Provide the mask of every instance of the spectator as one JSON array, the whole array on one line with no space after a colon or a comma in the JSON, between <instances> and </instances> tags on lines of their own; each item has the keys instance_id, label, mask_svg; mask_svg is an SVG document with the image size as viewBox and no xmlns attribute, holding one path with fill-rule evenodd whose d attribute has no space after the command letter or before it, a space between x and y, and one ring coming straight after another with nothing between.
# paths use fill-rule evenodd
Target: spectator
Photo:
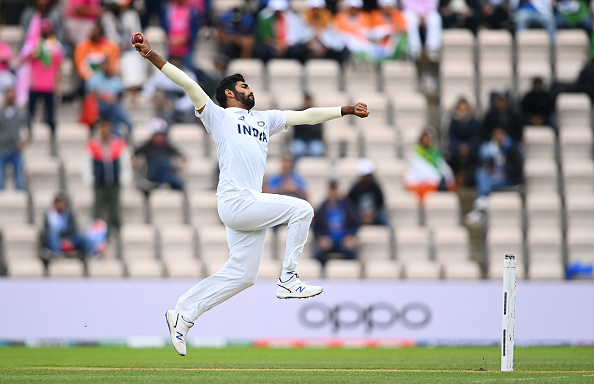
<instances>
[{"instance_id":1,"label":"spectator","mask_svg":"<svg viewBox=\"0 0 594 384\"><path fill-rule=\"evenodd\" d=\"M555 123L554 112L555 109L552 96L544 87L543 79L539 77L534 77L532 83L532 89L525 94L521 104L526 126L527 125L541 126L546 125L550 125L557 134L557 127Z\"/></svg>"},{"instance_id":2,"label":"spectator","mask_svg":"<svg viewBox=\"0 0 594 384\"><path fill-rule=\"evenodd\" d=\"M500 91L496 91L493 95L493 102L491 107L484 116L483 129L481 137L482 141L488 141L492 136L492 132L495 127L502 127L509 136L517 143L522 143L524 125L522 117L520 116L510 104L509 97L506 92Z\"/></svg>"},{"instance_id":3,"label":"spectator","mask_svg":"<svg viewBox=\"0 0 594 384\"><path fill-rule=\"evenodd\" d=\"M508 27L509 17L509 5L507 0L488 0L483 3L482 13L483 21L486 27L490 29L500 29Z\"/></svg>"},{"instance_id":4,"label":"spectator","mask_svg":"<svg viewBox=\"0 0 594 384\"><path fill-rule=\"evenodd\" d=\"M66 36L66 41L71 45L75 47L87 39L91 38L98 19L102 12L101 4L100 0L67 0L65 5L64 14L64 25Z\"/></svg>"},{"instance_id":5,"label":"spectator","mask_svg":"<svg viewBox=\"0 0 594 384\"><path fill-rule=\"evenodd\" d=\"M20 21L20 25L23 31L27 31L34 16L38 11L41 18L49 20L49 21L53 27L53 34L58 41L63 44L65 43L63 20L62 13L58 5L56 0L34 0L33 5L26 8L21 15Z\"/></svg>"},{"instance_id":6,"label":"spectator","mask_svg":"<svg viewBox=\"0 0 594 384\"><path fill-rule=\"evenodd\" d=\"M27 116L16 105L16 93L14 88L8 88L4 94L4 106L0 108L0 190L5 189L6 169L9 164L12 165L12 170L16 189L21 190L25 190L24 175L23 152L31 141L31 130L27 123ZM28 128L28 133L25 139L22 138L21 131L26 125Z\"/></svg>"},{"instance_id":7,"label":"spectator","mask_svg":"<svg viewBox=\"0 0 594 384\"><path fill-rule=\"evenodd\" d=\"M374 44L370 40L372 21L369 13L363 10L363 0L347 0L344 9L337 13L335 21L336 23L336 28L346 41L346 45L349 51L361 60L365 60L376 59L376 52Z\"/></svg>"},{"instance_id":8,"label":"spectator","mask_svg":"<svg viewBox=\"0 0 594 384\"><path fill-rule=\"evenodd\" d=\"M523 159L516 143L506 134L504 129L500 127L496 127L492 132L492 137L490 141L482 144L479 150L479 155L482 165L476 172L477 197L474 203L474 209L467 216L468 222L472 224L481 222L487 207L487 196L493 191L506 187L519 185L522 181L523 175Z\"/></svg>"},{"instance_id":9,"label":"spectator","mask_svg":"<svg viewBox=\"0 0 594 384\"><path fill-rule=\"evenodd\" d=\"M563 83L557 82L552 85L551 89L551 93L553 97L553 104L555 104L557 96L561 93L584 93L588 95L594 107L594 60L589 59L582 68L578 76L574 82L568 83Z\"/></svg>"},{"instance_id":10,"label":"spectator","mask_svg":"<svg viewBox=\"0 0 594 384\"><path fill-rule=\"evenodd\" d=\"M408 28L408 38L412 55L416 58L420 57L422 50L422 45L419 26L425 25L426 31L425 43L427 50L427 57L432 61L437 61L439 58L439 52L441 48L442 20L438 12L438 0L402 0L401 2L406 19Z\"/></svg>"},{"instance_id":11,"label":"spectator","mask_svg":"<svg viewBox=\"0 0 594 384\"><path fill-rule=\"evenodd\" d=\"M349 59L349 53L345 43L334 27L334 17L331 12L327 9L325 0L307 0L307 8L303 12L302 17L311 32L311 38L307 43L308 57L329 58L336 59L339 63L343 64Z\"/></svg>"},{"instance_id":12,"label":"spectator","mask_svg":"<svg viewBox=\"0 0 594 384\"><path fill-rule=\"evenodd\" d=\"M289 9L289 5L287 0L270 0L266 8L261 11L258 17L257 24L258 43L256 47L256 55L266 62L272 58L290 58L299 60L304 63L306 56L305 44L309 38L306 26L299 16Z\"/></svg>"},{"instance_id":13,"label":"spectator","mask_svg":"<svg viewBox=\"0 0 594 384\"><path fill-rule=\"evenodd\" d=\"M315 239L315 246L314 257L324 265L328 259L328 253L341 253L345 259L356 259L357 255L357 242L356 235L359 225L356 209L349 200L340 193L336 182L331 182L329 186L328 197L321 206L316 209L314 217L313 228Z\"/></svg>"},{"instance_id":14,"label":"spectator","mask_svg":"<svg viewBox=\"0 0 594 384\"><path fill-rule=\"evenodd\" d=\"M349 199L358 209L358 216L361 224L376 225L387 225L387 217L384 206L384 196L381 188L374 177L375 165L370 159L359 159L357 166L360 178L351 188L348 194Z\"/></svg>"},{"instance_id":15,"label":"spectator","mask_svg":"<svg viewBox=\"0 0 594 384\"><path fill-rule=\"evenodd\" d=\"M131 156L124 140L119 136L112 134L111 122L107 119L103 118L96 123L99 133L88 141L86 148L82 171L83 180L89 185L93 185L95 198L93 209L93 217L103 219L109 224L110 230L119 231L121 224L120 193L120 187L131 182Z\"/></svg>"},{"instance_id":16,"label":"spectator","mask_svg":"<svg viewBox=\"0 0 594 384\"><path fill-rule=\"evenodd\" d=\"M0 40L0 94L4 95L7 90L16 87L16 77L11 69L11 62L13 55L11 47L4 41Z\"/></svg>"},{"instance_id":17,"label":"spectator","mask_svg":"<svg viewBox=\"0 0 594 384\"><path fill-rule=\"evenodd\" d=\"M307 200L307 192L305 180L294 170L293 158L288 155L283 155L281 162L282 165L280 174L269 177L267 183L267 193L273 193L291 196Z\"/></svg>"},{"instance_id":18,"label":"spectator","mask_svg":"<svg viewBox=\"0 0 594 384\"><path fill-rule=\"evenodd\" d=\"M323 124L317 124L313 125L298 125L293 128L293 136L291 144L291 151L296 161L303 156L323 157L325 153L323 138ZM303 106L303 110L313 107L312 95L304 94Z\"/></svg>"},{"instance_id":19,"label":"spectator","mask_svg":"<svg viewBox=\"0 0 594 384\"><path fill-rule=\"evenodd\" d=\"M120 52L117 44L111 41L106 38L101 23L97 22L92 27L90 38L81 42L76 46L74 54L74 62L78 73L84 81L88 81L92 76L94 72L100 68L103 63L107 61L109 63L111 73L116 73L119 69Z\"/></svg>"},{"instance_id":20,"label":"spectator","mask_svg":"<svg viewBox=\"0 0 594 384\"><path fill-rule=\"evenodd\" d=\"M482 0L440 0L439 8L442 19L443 28L465 28L471 30L475 36L477 33L478 27L481 23L482 15Z\"/></svg>"},{"instance_id":21,"label":"spectator","mask_svg":"<svg viewBox=\"0 0 594 384\"><path fill-rule=\"evenodd\" d=\"M593 22L590 7L588 2L584 0L556 0L555 5L555 12L557 27L560 28L580 28L585 30L590 36L592 33Z\"/></svg>"},{"instance_id":22,"label":"spectator","mask_svg":"<svg viewBox=\"0 0 594 384\"><path fill-rule=\"evenodd\" d=\"M69 209L68 199L65 193L61 192L55 196L52 207L45 213L44 220L44 225L42 237L43 246L46 252L42 255L44 259L49 260L60 255L69 254L75 252L81 253L83 257L94 252L92 242L82 233L78 231L75 213Z\"/></svg>"},{"instance_id":23,"label":"spectator","mask_svg":"<svg viewBox=\"0 0 594 384\"><path fill-rule=\"evenodd\" d=\"M199 16L195 8L189 5L187 0L170 0L161 14L161 24L166 33L168 41L168 55L183 58L185 67L193 68L193 54L195 42L199 31Z\"/></svg>"},{"instance_id":24,"label":"spectator","mask_svg":"<svg viewBox=\"0 0 594 384\"><path fill-rule=\"evenodd\" d=\"M186 167L186 159L177 148L170 144L166 135L168 128L167 122L159 118L155 118L151 123L151 130L152 136L147 142L135 150L133 161L134 168L138 169L138 158L141 157L146 161L146 179L150 182L156 184L151 187L157 187L162 184L168 184L173 190L183 190L184 186L184 180L177 174ZM144 191L148 193L149 189Z\"/></svg>"},{"instance_id":25,"label":"spectator","mask_svg":"<svg viewBox=\"0 0 594 384\"><path fill-rule=\"evenodd\" d=\"M131 96L131 100L134 102L138 91L142 86L146 79L147 67L142 58L130 43L130 36L134 33L142 30L139 14L137 10L131 7L131 0L111 0L113 1L101 17L101 21L106 33L106 37L118 45L121 53L121 67L125 69L120 72L123 86L128 91Z\"/></svg>"},{"instance_id":26,"label":"spectator","mask_svg":"<svg viewBox=\"0 0 594 384\"><path fill-rule=\"evenodd\" d=\"M238 7L234 7L233 9L224 13L220 17L217 28L218 50L224 56L225 64L233 59L240 58L251 58L255 42L254 29L254 18L250 13L243 11Z\"/></svg>"},{"instance_id":27,"label":"spectator","mask_svg":"<svg viewBox=\"0 0 594 384\"><path fill-rule=\"evenodd\" d=\"M396 6L396 0L378 0L379 9L371 11L372 36L382 54L382 59L399 59L404 58L409 54L408 49L407 27L406 20L403 14Z\"/></svg>"},{"instance_id":28,"label":"spectator","mask_svg":"<svg viewBox=\"0 0 594 384\"><path fill-rule=\"evenodd\" d=\"M34 51L24 59L31 62L31 73L29 99L29 126L34 117L38 98L42 98L45 106L45 118L51 130L52 136L55 136L56 125L55 118L55 100L60 78L60 68L64 58L64 51L62 46L54 34L52 22L48 19L43 19L41 23L41 41Z\"/></svg>"},{"instance_id":29,"label":"spectator","mask_svg":"<svg viewBox=\"0 0 594 384\"><path fill-rule=\"evenodd\" d=\"M421 202L423 201L426 193L434 191L446 191L455 189L455 182L453 172L433 142L434 131L428 127L422 132L417 145L415 145L408 159L408 163L404 178L405 187L409 190L417 193Z\"/></svg>"},{"instance_id":30,"label":"spectator","mask_svg":"<svg viewBox=\"0 0 594 384\"><path fill-rule=\"evenodd\" d=\"M120 79L115 75L113 67L107 59L101 66L101 69L97 70L90 79L87 84L87 93L94 93L98 99L99 113L100 115L109 119L114 133L121 136L120 125L122 124L127 127L127 134L129 135L133 127L131 122L121 102L123 90L123 85Z\"/></svg>"},{"instance_id":31,"label":"spectator","mask_svg":"<svg viewBox=\"0 0 594 384\"><path fill-rule=\"evenodd\" d=\"M474 116L469 103L463 96L457 102L454 110L452 114L448 130L449 146L449 163L454 173L457 185L459 186L468 185L466 186L474 185L474 172L478 158L478 148L480 140L481 130L481 126Z\"/></svg>"},{"instance_id":32,"label":"spectator","mask_svg":"<svg viewBox=\"0 0 594 384\"><path fill-rule=\"evenodd\" d=\"M195 122L195 108L187 94L160 71L157 71L149 78L144 87L143 92L143 96L147 99L152 99L157 109L157 116L165 120L170 125L176 122L189 124ZM170 57L168 61L185 72L192 80L197 81L196 77L192 71L187 68L183 67L183 61L177 57Z\"/></svg>"},{"instance_id":33,"label":"spectator","mask_svg":"<svg viewBox=\"0 0 594 384\"><path fill-rule=\"evenodd\" d=\"M552 42L554 40L556 31L556 23L553 11L553 0L511 0L510 2L514 7L515 31L518 32L529 28L535 26L541 27L547 31Z\"/></svg>"}]
</instances>

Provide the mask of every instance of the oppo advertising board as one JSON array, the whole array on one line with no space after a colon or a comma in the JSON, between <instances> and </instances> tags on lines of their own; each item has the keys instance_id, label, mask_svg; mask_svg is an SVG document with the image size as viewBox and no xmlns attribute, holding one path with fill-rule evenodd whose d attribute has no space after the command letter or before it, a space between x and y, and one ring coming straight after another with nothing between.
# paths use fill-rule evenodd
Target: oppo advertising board
<instances>
[{"instance_id":1,"label":"oppo advertising board","mask_svg":"<svg viewBox=\"0 0 594 384\"><path fill-rule=\"evenodd\" d=\"M262 280L252 287L203 315L189 333L188 341L215 340L346 339L408 340L413 343L477 343L498 343L500 339L502 292L502 283L493 281L468 282L454 281L419 282L403 281L319 281L325 290L319 297L303 300L280 300L275 297L276 281ZM195 282L188 280L92 280L78 279L50 280L2 279L0 283L0 341L55 340L95 341L138 338L163 340L167 335L164 316L166 310L174 307L176 299ZM516 342L521 344L574 343L594 343L594 282L518 282L516 313ZM18 316L18 326L13 322Z\"/></svg>"}]
</instances>

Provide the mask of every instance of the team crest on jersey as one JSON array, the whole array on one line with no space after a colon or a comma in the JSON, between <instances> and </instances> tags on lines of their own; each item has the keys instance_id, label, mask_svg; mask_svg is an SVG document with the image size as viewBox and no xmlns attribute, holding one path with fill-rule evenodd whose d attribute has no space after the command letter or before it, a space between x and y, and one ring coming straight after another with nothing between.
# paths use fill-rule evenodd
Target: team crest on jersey
<instances>
[{"instance_id":1,"label":"team crest on jersey","mask_svg":"<svg viewBox=\"0 0 594 384\"><path fill-rule=\"evenodd\" d=\"M238 118L240 121L244 121L245 120L245 116L241 116Z\"/></svg>"},{"instance_id":2,"label":"team crest on jersey","mask_svg":"<svg viewBox=\"0 0 594 384\"><path fill-rule=\"evenodd\" d=\"M264 127L266 125L265 121L257 121L257 125L260 127Z\"/></svg>"}]
</instances>

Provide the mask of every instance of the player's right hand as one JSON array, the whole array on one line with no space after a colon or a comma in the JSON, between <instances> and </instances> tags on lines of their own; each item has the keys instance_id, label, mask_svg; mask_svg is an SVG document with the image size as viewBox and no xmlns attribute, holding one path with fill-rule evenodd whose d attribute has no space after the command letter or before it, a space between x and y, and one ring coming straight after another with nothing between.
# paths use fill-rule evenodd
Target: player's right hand
<instances>
[{"instance_id":1,"label":"player's right hand","mask_svg":"<svg viewBox=\"0 0 594 384\"><path fill-rule=\"evenodd\" d=\"M148 41L146 37L140 32L137 32L131 35L131 42L135 49L143 55L141 56L145 56L150 50L151 49L148 43ZM143 40L142 43L139 43L134 40L134 35L141 35Z\"/></svg>"},{"instance_id":2,"label":"player's right hand","mask_svg":"<svg viewBox=\"0 0 594 384\"><path fill-rule=\"evenodd\" d=\"M355 104L354 107L354 114L359 117L363 118L367 117L370 113L367 109L367 105L364 103L358 102L360 103Z\"/></svg>"}]
</instances>

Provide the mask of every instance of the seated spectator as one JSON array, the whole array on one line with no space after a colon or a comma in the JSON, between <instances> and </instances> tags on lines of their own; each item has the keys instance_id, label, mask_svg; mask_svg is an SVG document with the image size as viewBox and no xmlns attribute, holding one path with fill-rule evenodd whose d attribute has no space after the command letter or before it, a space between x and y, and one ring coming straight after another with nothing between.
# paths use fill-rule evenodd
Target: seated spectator
<instances>
[{"instance_id":1,"label":"seated spectator","mask_svg":"<svg viewBox=\"0 0 594 384\"><path fill-rule=\"evenodd\" d=\"M182 58L186 67L193 68L193 57L195 42L199 32L200 24L199 16L195 8L190 5L187 0L169 0L168 4L166 5L161 13L161 26L165 31L168 41L168 56L174 56Z\"/></svg>"},{"instance_id":2,"label":"seated spectator","mask_svg":"<svg viewBox=\"0 0 594 384\"><path fill-rule=\"evenodd\" d=\"M101 1L99 0L66 0L64 10L64 17L63 21L66 36L65 37L68 44L75 47L92 36L92 31L102 12Z\"/></svg>"},{"instance_id":3,"label":"seated spectator","mask_svg":"<svg viewBox=\"0 0 594 384\"><path fill-rule=\"evenodd\" d=\"M337 13L335 20L336 28L346 42L347 49L360 60L375 60L376 56L376 50L375 46L370 39L372 24L371 18L369 13L363 10L363 0L346 0L344 9Z\"/></svg>"},{"instance_id":4,"label":"seated spectator","mask_svg":"<svg viewBox=\"0 0 594 384\"><path fill-rule=\"evenodd\" d=\"M31 141L31 128L27 124L27 118L25 113L16 106L16 93L14 88L8 88L4 94L4 104L0 109L0 190L5 189L6 169L9 164L11 165L16 189L21 190L25 189L23 152ZM26 126L28 129L28 133L25 139L23 139L21 132Z\"/></svg>"},{"instance_id":5,"label":"seated spectator","mask_svg":"<svg viewBox=\"0 0 594 384\"><path fill-rule=\"evenodd\" d=\"M359 220L360 224L375 225L387 225L387 217L384 205L384 196L381 187L377 182L374 176L375 165L370 159L359 159L357 166L360 178L353 185L348 193L349 200L357 207Z\"/></svg>"},{"instance_id":6,"label":"seated spectator","mask_svg":"<svg viewBox=\"0 0 594 384\"><path fill-rule=\"evenodd\" d=\"M396 0L378 0L379 9L371 11L371 21L372 27L371 31L373 40L375 41L382 56L380 59L399 59L406 58L408 54L408 43L406 19L403 14L397 7Z\"/></svg>"},{"instance_id":7,"label":"seated spectator","mask_svg":"<svg viewBox=\"0 0 594 384\"><path fill-rule=\"evenodd\" d=\"M234 7L232 10L225 12L220 16L217 28L217 34L218 50L224 57L227 64L231 59L243 58L248 58L252 57L255 42L254 29L254 17L249 13L244 11L238 7Z\"/></svg>"},{"instance_id":8,"label":"seated spectator","mask_svg":"<svg viewBox=\"0 0 594 384\"><path fill-rule=\"evenodd\" d=\"M453 172L433 142L434 131L428 127L422 132L417 145L415 145L408 159L408 163L404 178L405 187L409 190L417 193L421 202L424 200L424 196L429 192L455 190L455 181Z\"/></svg>"},{"instance_id":9,"label":"seated spectator","mask_svg":"<svg viewBox=\"0 0 594 384\"><path fill-rule=\"evenodd\" d=\"M520 151L517 145L512 138L505 134L505 130L500 127L496 127L492 132L492 137L490 141L482 144L479 150L479 155L482 166L478 168L475 175L477 190L477 197L474 203L474 209L468 214L467 219L469 223L480 223L487 207L487 196L493 191L501 189L505 187L517 186L522 182L523 176L523 159Z\"/></svg>"},{"instance_id":10,"label":"seated spectator","mask_svg":"<svg viewBox=\"0 0 594 384\"><path fill-rule=\"evenodd\" d=\"M101 69L94 72L94 73L87 83L87 93L94 93L98 99L99 113L100 115L109 119L114 133L122 136L120 129L120 125L125 125L127 129L126 135L130 135L133 126L122 104L121 100L123 92L123 85L121 81L114 71L113 67L107 59L101 66Z\"/></svg>"},{"instance_id":11,"label":"seated spectator","mask_svg":"<svg viewBox=\"0 0 594 384\"><path fill-rule=\"evenodd\" d=\"M133 164L134 168L138 169L138 158L141 157L146 161L146 179L153 184L152 189L162 184L168 184L173 190L183 190L184 186L184 180L179 176L178 172L182 171L186 165L186 159L177 148L170 143L166 135L168 128L167 122L159 118L155 118L151 123L151 131L152 135L150 139L134 151ZM150 188L144 190L147 194L150 190Z\"/></svg>"},{"instance_id":12,"label":"seated spectator","mask_svg":"<svg viewBox=\"0 0 594 384\"><path fill-rule=\"evenodd\" d=\"M287 0L270 0L267 6L259 13L257 21L257 27L258 43L256 49L256 55L266 62L272 58L287 58L296 59L304 62L306 58L305 44L309 38L307 29L304 23L299 16L289 9L289 5Z\"/></svg>"},{"instance_id":13,"label":"seated spectator","mask_svg":"<svg viewBox=\"0 0 594 384\"><path fill-rule=\"evenodd\" d=\"M439 52L441 48L442 20L438 10L438 4L439 0L401 0L403 11L406 18L408 30L408 38L412 56L418 59L421 55L422 49L422 44L420 32L421 25L425 25L426 32L425 43L427 50L427 57L432 61L438 61L439 57Z\"/></svg>"},{"instance_id":14,"label":"seated spectator","mask_svg":"<svg viewBox=\"0 0 594 384\"><path fill-rule=\"evenodd\" d=\"M93 244L83 233L79 232L74 212L70 211L67 197L65 193L60 192L55 196L52 208L45 213L42 240L43 246L46 252L42 255L44 259L49 260L58 256L78 252L82 258L94 252Z\"/></svg>"},{"instance_id":15,"label":"seated spectator","mask_svg":"<svg viewBox=\"0 0 594 384\"><path fill-rule=\"evenodd\" d=\"M315 246L314 257L324 265L328 259L329 253L339 253L343 255L344 259L356 259L357 255L357 242L356 235L359 225L356 209L351 202L340 193L336 182L331 182L329 186L328 198L315 211L313 226L315 241Z\"/></svg>"},{"instance_id":16,"label":"seated spectator","mask_svg":"<svg viewBox=\"0 0 594 384\"><path fill-rule=\"evenodd\" d=\"M440 0L439 9L442 19L443 27L444 29L455 28L465 28L471 30L475 36L482 19L482 0Z\"/></svg>"},{"instance_id":17,"label":"seated spectator","mask_svg":"<svg viewBox=\"0 0 594 384\"><path fill-rule=\"evenodd\" d=\"M509 18L509 5L508 1L504 0L487 0L483 2L482 14L483 22L487 28L492 29L497 29L508 28Z\"/></svg>"},{"instance_id":18,"label":"seated spectator","mask_svg":"<svg viewBox=\"0 0 594 384\"><path fill-rule=\"evenodd\" d=\"M53 27L53 34L58 41L63 45L65 44L64 27L64 22L61 9L56 0L34 0L33 4L25 9L21 15L20 20L20 25L23 31L28 31L31 22L36 14L43 19L47 19Z\"/></svg>"},{"instance_id":19,"label":"seated spectator","mask_svg":"<svg viewBox=\"0 0 594 384\"><path fill-rule=\"evenodd\" d=\"M89 80L95 71L99 69L103 63L107 61L110 66L111 73L117 73L119 69L120 52L117 44L111 41L106 38L101 23L96 22L92 28L90 38L82 41L76 46L74 53L74 62L77 72L85 82Z\"/></svg>"},{"instance_id":20,"label":"seated spectator","mask_svg":"<svg viewBox=\"0 0 594 384\"><path fill-rule=\"evenodd\" d=\"M156 110L157 117L164 119L170 126L176 122L186 124L195 123L196 119L195 112L195 108L190 98L183 90L160 71L156 71L148 80L143 89L143 97L153 100ZM189 68L183 67L183 61L177 57L170 57L168 61L173 65L183 70L192 80L197 81L195 74Z\"/></svg>"},{"instance_id":21,"label":"seated spectator","mask_svg":"<svg viewBox=\"0 0 594 384\"><path fill-rule=\"evenodd\" d=\"M543 79L539 77L535 77L532 82L532 89L526 93L521 103L525 124L528 125L541 126L546 125L551 126L557 134L557 128L554 115L555 109L553 102L553 98L549 92L544 87Z\"/></svg>"},{"instance_id":22,"label":"seated spectator","mask_svg":"<svg viewBox=\"0 0 594 384\"><path fill-rule=\"evenodd\" d=\"M509 96L506 92L500 91L496 91L493 95L493 102L490 108L485 114L482 128L483 130L481 136L482 141L487 141L491 139L494 128L499 127L503 128L508 136L509 135L517 144L522 142L524 126L523 119L519 113L510 104Z\"/></svg>"},{"instance_id":23,"label":"seated spectator","mask_svg":"<svg viewBox=\"0 0 594 384\"><path fill-rule=\"evenodd\" d=\"M81 171L83 180L88 185L94 185L94 196L93 217L100 218L108 223L110 230L119 231L121 224L120 193L120 186L128 184L131 180L131 156L125 141L120 137L112 133L112 127L109 119L100 118L96 125L99 132L87 142L87 144Z\"/></svg>"},{"instance_id":24,"label":"seated spectator","mask_svg":"<svg viewBox=\"0 0 594 384\"><path fill-rule=\"evenodd\" d=\"M303 156L322 157L325 153L323 138L323 124L310 125L298 125L293 128L293 136L291 144L291 151L296 161ZM313 107L313 103L311 95L304 93L303 110Z\"/></svg>"},{"instance_id":25,"label":"seated spectator","mask_svg":"<svg viewBox=\"0 0 594 384\"><path fill-rule=\"evenodd\" d=\"M267 188L267 193L273 193L291 196L307 200L307 190L305 181L294 169L293 157L284 154L281 161L281 174L273 175L269 177L266 184Z\"/></svg>"},{"instance_id":26,"label":"seated spectator","mask_svg":"<svg viewBox=\"0 0 594 384\"><path fill-rule=\"evenodd\" d=\"M481 126L472 113L471 107L468 101L462 97L457 102L454 110L452 114L448 130L449 163L454 173L457 186L469 186L474 185L474 171L476 167L478 159L477 155L481 132Z\"/></svg>"},{"instance_id":27,"label":"seated spectator","mask_svg":"<svg viewBox=\"0 0 594 384\"><path fill-rule=\"evenodd\" d=\"M326 58L332 58L343 64L349 59L349 53L345 43L334 27L334 16L326 7L326 0L307 0L307 8L302 12L302 17L306 24L309 28L312 36L306 45L309 57Z\"/></svg>"},{"instance_id":28,"label":"seated spectator","mask_svg":"<svg viewBox=\"0 0 594 384\"><path fill-rule=\"evenodd\" d=\"M4 95L7 90L16 87L16 78L15 74L11 71L11 62L13 55L12 48L4 41L0 40L0 94Z\"/></svg>"},{"instance_id":29,"label":"seated spectator","mask_svg":"<svg viewBox=\"0 0 594 384\"><path fill-rule=\"evenodd\" d=\"M557 27L561 29L574 28L580 28L585 30L589 35L592 34L593 22L589 3L585 0L556 0L555 5L555 12Z\"/></svg>"},{"instance_id":30,"label":"seated spectator","mask_svg":"<svg viewBox=\"0 0 594 384\"><path fill-rule=\"evenodd\" d=\"M556 23L553 11L553 0L514 0L510 3L514 5L515 31L518 32L535 26L545 29L549 35L552 42L554 40L556 31Z\"/></svg>"},{"instance_id":31,"label":"seated spectator","mask_svg":"<svg viewBox=\"0 0 594 384\"><path fill-rule=\"evenodd\" d=\"M29 125L34 117L38 98L42 98L45 108L45 117L51 131L53 137L56 129L55 114L55 102L56 92L60 78L60 70L64 57L64 51L61 44L54 35L52 22L48 19L43 19L41 23L41 39L38 46L23 59L31 62L31 71L29 101Z\"/></svg>"}]
</instances>

